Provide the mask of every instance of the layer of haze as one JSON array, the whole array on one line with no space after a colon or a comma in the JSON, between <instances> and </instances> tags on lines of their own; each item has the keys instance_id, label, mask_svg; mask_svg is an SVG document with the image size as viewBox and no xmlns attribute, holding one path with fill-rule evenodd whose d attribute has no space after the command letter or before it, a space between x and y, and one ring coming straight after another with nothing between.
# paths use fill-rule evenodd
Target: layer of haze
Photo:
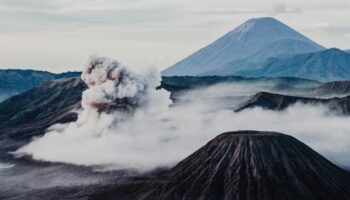
<instances>
[{"instance_id":1,"label":"layer of haze","mask_svg":"<svg viewBox=\"0 0 350 200\"><path fill-rule=\"evenodd\" d=\"M348 22L350 15L350 2L346 0L295 0L291 1L277 0L268 0L264 1L256 0L181 0L172 1L156 0L24 0L0 0L0 68L32 68L60 72L68 70L80 70L86 55L93 53L116 57L136 67L147 66L155 66L162 69L189 55L200 48L205 46L250 18L270 16L274 17L289 25L324 46L350 49L350 26Z\"/></svg>"},{"instance_id":2,"label":"layer of haze","mask_svg":"<svg viewBox=\"0 0 350 200\"><path fill-rule=\"evenodd\" d=\"M138 105L131 116L120 120L121 113L117 110L99 111L88 105L96 105L96 103L91 104L91 98L95 101L108 102L105 98L110 96L109 92L114 91L108 79L106 85L103 81L87 90L83 96L83 108L78 121L67 125L57 125L50 128L49 132L18 151L32 155L35 159L84 165L105 166L106 168L119 169L131 168L143 171L151 170L158 167L168 167L173 165L190 154L210 140L222 132L238 130L249 130L276 131L291 135L304 142L329 159L344 167L350 167L349 153L350 129L349 117L338 116L321 106L295 105L282 112L269 111L256 108L234 114L233 109L248 97L258 91L265 90L272 85L256 84L222 84L183 93L180 102L170 107L168 93L162 90L157 90L131 94L147 104ZM138 75L127 77L131 80L137 80ZM129 82L122 86L128 89L128 84L133 85L133 81ZM108 69L114 69L107 65L103 65ZM99 80L105 76L100 73ZM96 87L100 90L105 92L96 92ZM115 82L118 91L119 83ZM105 74L111 74L108 70ZM108 90L103 89L108 86ZM126 94L118 92L116 94Z\"/></svg>"}]
</instances>

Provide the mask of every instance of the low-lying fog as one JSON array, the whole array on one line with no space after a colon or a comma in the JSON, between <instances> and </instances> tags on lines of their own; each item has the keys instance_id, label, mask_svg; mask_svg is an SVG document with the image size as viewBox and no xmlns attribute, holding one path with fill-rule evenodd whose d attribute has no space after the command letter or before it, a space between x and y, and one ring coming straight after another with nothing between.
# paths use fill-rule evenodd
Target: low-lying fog
<instances>
[{"instance_id":1,"label":"low-lying fog","mask_svg":"<svg viewBox=\"0 0 350 200\"><path fill-rule=\"evenodd\" d=\"M340 166L350 168L349 152L350 128L349 117L338 116L324 107L297 104L282 112L269 111L258 108L246 110L239 113L232 112L234 108L256 92L269 90L272 85L256 84L221 84L185 92L180 95L178 103L172 106L169 97L169 93L163 90L153 90L157 83L152 75L137 75L130 73L128 69L110 60L104 60L100 58L93 58L83 76L83 80L88 83L89 89L83 94L83 110L80 114L77 122L65 125L54 126L42 137L36 139L28 145L20 149L17 153L23 153L32 155L34 159L91 166L106 166L106 169L122 169L131 168L143 171L147 171L159 167L167 167L172 166L222 132L238 130L253 130L276 131L291 135L295 137ZM123 103L132 114L125 114L125 110L114 109L121 104L114 105L115 99L128 97L129 101ZM116 77L125 76L126 73L127 81L120 83Z\"/></svg>"}]
</instances>

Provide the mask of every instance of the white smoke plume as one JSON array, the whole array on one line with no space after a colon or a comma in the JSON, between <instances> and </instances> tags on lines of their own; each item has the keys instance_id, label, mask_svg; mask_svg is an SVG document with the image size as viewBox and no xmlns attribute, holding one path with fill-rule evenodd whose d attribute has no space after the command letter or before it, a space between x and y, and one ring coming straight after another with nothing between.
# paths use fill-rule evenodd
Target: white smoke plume
<instances>
[{"instance_id":1,"label":"white smoke plume","mask_svg":"<svg viewBox=\"0 0 350 200\"><path fill-rule=\"evenodd\" d=\"M248 110L238 113L234 113L232 108L236 106L246 98L236 97L250 95L256 92L256 88L263 90L260 85L230 84L213 86L189 92L182 95L187 101L170 107L169 92L154 89L159 83L159 77L155 73L137 74L115 61L108 59L95 57L90 60L81 78L88 84L89 89L84 92L82 101L83 109L79 116L78 121L67 125L53 126L48 133L20 149L18 152L32 155L35 159L92 166L97 165L115 169L134 168L142 171L153 169L157 167L171 166L190 154L214 137L225 131L244 130L253 130L276 131L292 135L304 142L337 164L350 168L349 152L350 130L349 117L343 117L332 114L325 108L321 106L295 105L282 112L268 111L258 108Z\"/></svg>"},{"instance_id":2,"label":"white smoke plume","mask_svg":"<svg viewBox=\"0 0 350 200\"><path fill-rule=\"evenodd\" d=\"M155 89L160 83L159 73L152 71L142 75L135 73L120 63L112 59L94 56L92 56L89 60L81 76L82 80L87 84L88 88L82 95L82 106L83 110L79 115L77 122L71 123L67 125L58 125L51 127L44 137L38 139L17 151L19 153L27 153L32 154L34 158L62 162L67 162L86 165L112 164L116 163L114 158L110 159L104 150L115 152L117 158L128 156L120 147L125 146L126 151L130 147L128 142L123 143L123 138L130 133L120 131L125 124L133 118L149 118L167 109L172 102L169 97L170 93L164 90L157 90ZM45 147L47 143L53 143L53 149ZM117 165L128 166L128 163L121 162ZM114 142L109 146L102 143ZM71 157L70 155L79 156L77 157ZM137 148L137 144L133 147ZM93 161L89 160L93 157Z\"/></svg>"},{"instance_id":3,"label":"white smoke plume","mask_svg":"<svg viewBox=\"0 0 350 200\"><path fill-rule=\"evenodd\" d=\"M109 114L114 113L124 114L122 113L132 114L135 108L144 106L148 103L149 97L159 83L158 77L155 73L151 73L145 76L141 76L131 71L120 63L112 59L93 56L90 59L82 73L81 78L87 85L89 89L83 93L82 102L82 106L85 111L93 110L99 114L105 113ZM116 121L121 120L117 118Z\"/></svg>"}]
</instances>

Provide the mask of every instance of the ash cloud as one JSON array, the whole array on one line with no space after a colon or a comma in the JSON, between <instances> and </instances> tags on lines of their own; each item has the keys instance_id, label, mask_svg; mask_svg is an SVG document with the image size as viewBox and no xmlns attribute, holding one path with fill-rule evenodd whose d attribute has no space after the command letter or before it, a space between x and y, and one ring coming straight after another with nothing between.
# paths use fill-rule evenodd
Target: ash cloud
<instances>
[{"instance_id":1,"label":"ash cloud","mask_svg":"<svg viewBox=\"0 0 350 200\"><path fill-rule=\"evenodd\" d=\"M93 56L89 61L81 76L82 80L86 83L89 89L83 93L82 102L82 106L84 110L94 110L98 113L110 113L123 111L126 113L131 113L135 107L140 106L146 98L144 98L147 92L148 83L146 79L129 71L120 63L114 60L106 58L101 58Z\"/></svg>"},{"instance_id":2,"label":"ash cloud","mask_svg":"<svg viewBox=\"0 0 350 200\"><path fill-rule=\"evenodd\" d=\"M26 146L18 150L18 153L30 154L35 159L92 166L103 166L109 169L122 169L129 168L145 171L160 167L170 167L196 150L214 137L225 131L244 130L253 130L276 131L294 136L340 166L350 168L349 152L350 128L349 117L344 117L331 113L326 107L297 104L282 112L269 111L258 108L250 109L235 114L232 109L258 90L268 91L271 85L260 83L256 85L248 84L222 84L195 90L182 94L183 102L170 106L169 93L163 90L155 90L160 81L159 76L156 72L136 73L125 66L111 59L93 57L88 63L81 77L90 88L84 92L82 104L83 110L79 115L78 121L67 125L54 126L42 137L36 139Z\"/></svg>"}]
</instances>

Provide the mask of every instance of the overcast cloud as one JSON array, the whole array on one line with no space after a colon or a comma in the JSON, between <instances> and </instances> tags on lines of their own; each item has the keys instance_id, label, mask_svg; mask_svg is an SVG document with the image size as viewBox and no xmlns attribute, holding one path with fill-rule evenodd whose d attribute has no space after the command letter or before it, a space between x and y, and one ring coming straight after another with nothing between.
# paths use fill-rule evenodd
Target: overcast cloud
<instances>
[{"instance_id":1,"label":"overcast cloud","mask_svg":"<svg viewBox=\"0 0 350 200\"><path fill-rule=\"evenodd\" d=\"M57 72L69 70L79 70L89 55L96 53L117 58L122 61L134 67L140 67L155 66L162 69L206 45L250 18L269 16L274 17L289 25L324 46L350 49L350 2L346 0L295 0L291 1L273 0L260 1L256 0L178 0L174 1L154 0L0 0L0 68L29 68L49 70Z\"/></svg>"}]
</instances>

